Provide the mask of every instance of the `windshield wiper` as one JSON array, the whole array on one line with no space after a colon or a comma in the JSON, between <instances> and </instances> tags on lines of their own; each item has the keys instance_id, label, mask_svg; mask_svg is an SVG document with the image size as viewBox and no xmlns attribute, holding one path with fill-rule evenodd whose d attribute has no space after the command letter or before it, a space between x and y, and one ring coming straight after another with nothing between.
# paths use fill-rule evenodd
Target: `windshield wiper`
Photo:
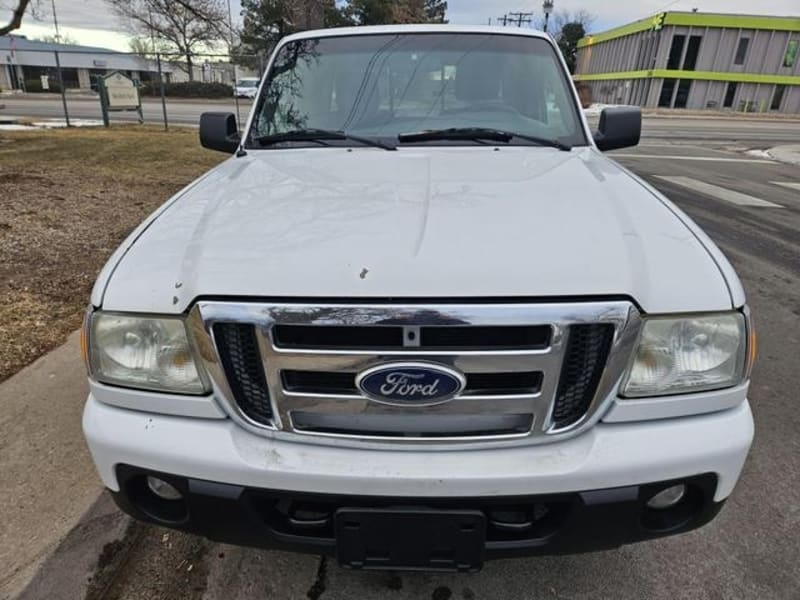
<instances>
[{"instance_id":1,"label":"windshield wiper","mask_svg":"<svg viewBox=\"0 0 800 600\"><path fill-rule=\"evenodd\" d=\"M323 143L327 141L334 140L354 141L362 144L387 150L397 150L396 146L373 139L352 134L342 131L311 128L307 129L295 130L256 137L255 142L262 146L268 146L284 142L314 142Z\"/></svg>"},{"instance_id":2,"label":"windshield wiper","mask_svg":"<svg viewBox=\"0 0 800 600\"><path fill-rule=\"evenodd\" d=\"M553 147L563 151L570 151L572 146L556 139L552 139L489 128L468 127L470 128L453 128L437 130L431 130L412 133L403 133L398 136L400 143L412 143L443 140L483 140L509 143L515 138L543 146Z\"/></svg>"}]
</instances>

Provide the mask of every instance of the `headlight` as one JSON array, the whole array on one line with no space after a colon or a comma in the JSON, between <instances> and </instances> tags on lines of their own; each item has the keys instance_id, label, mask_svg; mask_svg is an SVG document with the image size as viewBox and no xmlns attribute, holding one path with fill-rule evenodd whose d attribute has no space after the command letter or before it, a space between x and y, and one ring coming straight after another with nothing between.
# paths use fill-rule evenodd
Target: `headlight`
<instances>
[{"instance_id":1,"label":"headlight","mask_svg":"<svg viewBox=\"0 0 800 600\"><path fill-rule=\"evenodd\" d=\"M203 394L208 391L208 387L201 376L189 343L184 323L181 318L156 318L98 312L90 317L88 341L88 360L92 376L100 382L128 387L184 394Z\"/></svg>"},{"instance_id":2,"label":"headlight","mask_svg":"<svg viewBox=\"0 0 800 600\"><path fill-rule=\"evenodd\" d=\"M735 386L745 378L747 355L747 333L744 315L736 312L716 315L679 318L653 318L645 320L637 348L621 389L621 396L632 398L687 393Z\"/></svg>"}]
</instances>

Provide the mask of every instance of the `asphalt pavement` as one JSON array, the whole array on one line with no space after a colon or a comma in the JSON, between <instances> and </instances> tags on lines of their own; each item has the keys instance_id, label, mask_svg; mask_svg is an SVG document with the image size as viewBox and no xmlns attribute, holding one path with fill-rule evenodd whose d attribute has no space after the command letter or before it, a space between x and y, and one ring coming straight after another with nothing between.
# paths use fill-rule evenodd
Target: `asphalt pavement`
<instances>
[{"instance_id":1,"label":"asphalt pavement","mask_svg":"<svg viewBox=\"0 0 800 600\"><path fill-rule=\"evenodd\" d=\"M760 358L753 376L750 398L756 423L756 438L740 483L719 517L705 528L684 535L594 554L509 560L488 563L483 571L475 575L355 573L340 569L334 560L225 546L164 529L133 523L116 511L102 494L65 537L59 533L60 545L27 560L38 569L20 598L197 598L231 600L248 598L333 600L404 599L628 599L785 599L800 598L800 503L796 500L800 484L800 413L797 406L796 374L800 368L797 350L800 341L800 168L743 154L745 147L766 147L800 139L800 123L700 120L656 119L639 147L613 153L619 161L660 189L704 228L732 261L744 283L760 337ZM100 486L95 478L75 475L69 482L75 493L94 498ZM51 460L84 472L86 457L78 451L65 458L58 453ZM33 496L46 496L47 477L38 480L31 474L29 487ZM73 414L64 444L68 448L80 438L79 425ZM60 401L78 403L83 392L65 389ZM55 364L43 373L67 383ZM33 366L9 381L31 377ZM46 518L55 518L59 509L52 507ZM47 398L26 400L44 406Z\"/></svg>"},{"instance_id":2,"label":"asphalt pavement","mask_svg":"<svg viewBox=\"0 0 800 600\"><path fill-rule=\"evenodd\" d=\"M776 144L797 143L800 118L765 119L757 116L735 115L731 118L711 118L688 114L684 117L677 112L673 114L660 114L647 116L644 123L644 135L651 140L670 140L699 139L708 142L725 142L736 141L757 147L767 139ZM0 117L17 116L28 118L65 118L61 96L54 94L30 94L23 96L0 96L0 104L6 107L0 111ZM202 111L224 111L237 112L235 99L194 100L166 98L167 120L168 124L197 126ZM74 119L102 119L99 97L79 95L67 95L68 114ZM160 98L144 98L142 107L145 122L149 124L163 124L163 108ZM137 112L111 112L111 122L136 122L139 117ZM239 99L239 116L243 121L247 116L253 101Z\"/></svg>"}]
</instances>

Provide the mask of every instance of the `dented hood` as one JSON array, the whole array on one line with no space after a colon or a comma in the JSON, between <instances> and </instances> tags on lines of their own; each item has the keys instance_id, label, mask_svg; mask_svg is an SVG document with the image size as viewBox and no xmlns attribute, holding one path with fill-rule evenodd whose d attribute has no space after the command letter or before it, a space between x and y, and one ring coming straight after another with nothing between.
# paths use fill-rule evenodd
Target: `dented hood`
<instances>
[{"instance_id":1,"label":"dented hood","mask_svg":"<svg viewBox=\"0 0 800 600\"><path fill-rule=\"evenodd\" d=\"M731 296L718 266L685 217L609 159L589 147L563 152L546 147L409 147L398 150L327 148L252 151L245 157L228 160L165 205L130 237L107 267L94 296L108 310L168 313L183 312L200 296L279 298L521 298L630 296L648 312L702 311L731 309Z\"/></svg>"}]
</instances>

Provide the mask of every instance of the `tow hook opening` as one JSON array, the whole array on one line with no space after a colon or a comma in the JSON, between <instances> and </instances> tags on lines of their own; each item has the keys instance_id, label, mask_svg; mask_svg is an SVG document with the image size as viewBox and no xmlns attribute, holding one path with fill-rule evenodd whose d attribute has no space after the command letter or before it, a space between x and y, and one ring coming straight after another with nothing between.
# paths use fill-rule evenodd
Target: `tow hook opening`
<instances>
[{"instance_id":1,"label":"tow hook opening","mask_svg":"<svg viewBox=\"0 0 800 600\"><path fill-rule=\"evenodd\" d=\"M154 520L165 524L172 525L183 523L188 519L188 507L187 498L188 486L186 481L181 478L153 473L146 474L142 473L131 478L126 484L128 495L135 508Z\"/></svg>"}]
</instances>

